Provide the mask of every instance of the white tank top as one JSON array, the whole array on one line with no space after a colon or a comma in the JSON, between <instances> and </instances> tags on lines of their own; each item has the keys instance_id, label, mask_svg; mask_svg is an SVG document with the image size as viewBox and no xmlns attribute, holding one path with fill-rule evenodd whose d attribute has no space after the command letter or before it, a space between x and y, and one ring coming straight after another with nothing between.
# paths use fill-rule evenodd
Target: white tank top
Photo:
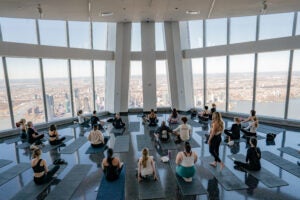
<instances>
[{"instance_id":1,"label":"white tank top","mask_svg":"<svg viewBox=\"0 0 300 200\"><path fill-rule=\"evenodd\" d=\"M148 159L146 162L146 167L144 168L141 162L141 175L143 176L152 175L153 173L153 169L151 163L151 162L153 159L152 155L151 157L150 155Z\"/></svg>"},{"instance_id":2,"label":"white tank top","mask_svg":"<svg viewBox=\"0 0 300 200\"><path fill-rule=\"evenodd\" d=\"M189 167L194 166L194 152L192 152L191 156L186 156L184 152L182 152L183 157L182 161L180 165L184 167ZM188 154L187 152L186 154Z\"/></svg>"}]
</instances>

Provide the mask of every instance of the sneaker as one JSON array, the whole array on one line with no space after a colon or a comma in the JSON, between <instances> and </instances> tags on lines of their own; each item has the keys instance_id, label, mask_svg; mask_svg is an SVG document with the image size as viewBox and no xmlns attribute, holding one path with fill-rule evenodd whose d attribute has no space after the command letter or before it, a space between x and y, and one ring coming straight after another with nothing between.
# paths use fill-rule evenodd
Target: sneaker
<instances>
[{"instance_id":1,"label":"sneaker","mask_svg":"<svg viewBox=\"0 0 300 200\"><path fill-rule=\"evenodd\" d=\"M234 169L244 172L246 171L241 167L236 165L235 167L234 165Z\"/></svg>"},{"instance_id":2,"label":"sneaker","mask_svg":"<svg viewBox=\"0 0 300 200\"><path fill-rule=\"evenodd\" d=\"M192 182L192 177L188 178L183 177L184 181L187 182Z\"/></svg>"}]
</instances>

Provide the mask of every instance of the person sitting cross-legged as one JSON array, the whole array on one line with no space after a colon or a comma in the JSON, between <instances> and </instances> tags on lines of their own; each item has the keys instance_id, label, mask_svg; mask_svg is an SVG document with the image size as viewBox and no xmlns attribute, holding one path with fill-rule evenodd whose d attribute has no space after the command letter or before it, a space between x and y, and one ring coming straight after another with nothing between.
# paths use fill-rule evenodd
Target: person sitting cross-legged
<instances>
[{"instance_id":1,"label":"person sitting cross-legged","mask_svg":"<svg viewBox=\"0 0 300 200\"><path fill-rule=\"evenodd\" d=\"M155 165L155 163L153 159L153 156L149 156L149 150L146 148L145 147L142 151L142 156L139 160L138 165L138 179L139 183L142 179L150 178L151 177L155 180L157 180Z\"/></svg>"},{"instance_id":2,"label":"person sitting cross-legged","mask_svg":"<svg viewBox=\"0 0 300 200\"><path fill-rule=\"evenodd\" d=\"M125 124L122 120L122 118L121 118L119 113L118 112L115 116L114 120L113 121L113 127L117 129L125 128Z\"/></svg>"},{"instance_id":3,"label":"person sitting cross-legged","mask_svg":"<svg viewBox=\"0 0 300 200\"><path fill-rule=\"evenodd\" d=\"M106 180L111 181L117 180L118 179L123 167L123 164L118 157L113 157L113 149L109 148L107 151L107 158L104 158L102 162L102 167Z\"/></svg>"},{"instance_id":4,"label":"person sitting cross-legged","mask_svg":"<svg viewBox=\"0 0 300 200\"><path fill-rule=\"evenodd\" d=\"M240 119L236 117L234 117L234 122L231 127L230 129L225 129L224 132L228 137L228 144L232 144L231 140L236 140L240 138L240 132L241 128Z\"/></svg>"},{"instance_id":5,"label":"person sitting cross-legged","mask_svg":"<svg viewBox=\"0 0 300 200\"><path fill-rule=\"evenodd\" d=\"M162 121L161 126L156 130L154 134L155 134L156 138L157 138L162 142L168 142L170 139L170 133L172 133L172 130L167 126L165 121Z\"/></svg>"},{"instance_id":6,"label":"person sitting cross-legged","mask_svg":"<svg viewBox=\"0 0 300 200\"><path fill-rule=\"evenodd\" d=\"M63 137L59 138L59 134L58 134L56 126L53 123L51 126L50 124L49 131L49 143L52 145L56 145L64 143L62 142L67 138Z\"/></svg>"},{"instance_id":7,"label":"person sitting cross-legged","mask_svg":"<svg viewBox=\"0 0 300 200\"><path fill-rule=\"evenodd\" d=\"M98 124L94 124L93 129L90 133L88 137L88 140L91 142L91 146L95 148L105 146L108 140L108 139L103 137L102 131L98 130Z\"/></svg>"},{"instance_id":8,"label":"person sitting cross-legged","mask_svg":"<svg viewBox=\"0 0 300 200\"><path fill-rule=\"evenodd\" d=\"M190 140L191 130L191 126L188 124L187 123L188 120L187 117L182 117L181 119L183 123L184 124L179 125L177 128L173 130L173 132L177 137L175 141L175 143L179 143L183 141L185 142L186 141Z\"/></svg>"}]
</instances>

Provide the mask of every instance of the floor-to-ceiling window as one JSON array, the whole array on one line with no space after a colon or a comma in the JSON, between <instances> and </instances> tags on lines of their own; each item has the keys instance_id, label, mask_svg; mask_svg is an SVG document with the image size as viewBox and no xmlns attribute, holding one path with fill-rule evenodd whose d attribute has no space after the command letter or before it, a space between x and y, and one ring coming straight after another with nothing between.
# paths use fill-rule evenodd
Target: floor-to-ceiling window
<instances>
[{"instance_id":1,"label":"floor-to-ceiling window","mask_svg":"<svg viewBox=\"0 0 300 200\"><path fill-rule=\"evenodd\" d=\"M143 93L142 74L142 62L140 61L131 61L130 64L130 76L129 83L128 104L128 108L142 108L143 106Z\"/></svg>"},{"instance_id":2,"label":"floor-to-ceiling window","mask_svg":"<svg viewBox=\"0 0 300 200\"><path fill-rule=\"evenodd\" d=\"M297 13L297 17L296 30L296 35L300 35L300 12Z\"/></svg>"},{"instance_id":3,"label":"floor-to-ceiling window","mask_svg":"<svg viewBox=\"0 0 300 200\"><path fill-rule=\"evenodd\" d=\"M292 74L290 90L289 104L288 115L288 119L293 119L300 120L299 107L300 109L300 50L295 50L294 52L292 70Z\"/></svg>"},{"instance_id":4,"label":"floor-to-ceiling window","mask_svg":"<svg viewBox=\"0 0 300 200\"><path fill-rule=\"evenodd\" d=\"M257 79L256 90L256 103L255 107L257 114L261 115L284 118L285 104L286 94L289 59L290 54L289 51L281 51L279 52L273 52L259 53L258 56Z\"/></svg>"},{"instance_id":5,"label":"floor-to-ceiling window","mask_svg":"<svg viewBox=\"0 0 300 200\"><path fill-rule=\"evenodd\" d=\"M46 99L46 105L47 111L48 121L50 121L62 118L71 117L72 115L71 105L70 86L69 77L68 62L67 60L49 59L43 59L43 67L45 87Z\"/></svg>"},{"instance_id":6,"label":"floor-to-ceiling window","mask_svg":"<svg viewBox=\"0 0 300 200\"><path fill-rule=\"evenodd\" d=\"M89 22L70 21L68 23L69 31L70 47L75 48L79 48L90 49L91 47L91 45L90 22Z\"/></svg>"},{"instance_id":7,"label":"floor-to-ceiling window","mask_svg":"<svg viewBox=\"0 0 300 200\"><path fill-rule=\"evenodd\" d=\"M6 86L4 75L3 65L2 62L2 58L0 57L0 95L0 131L6 129L12 128L10 112L8 104L8 100Z\"/></svg>"},{"instance_id":8,"label":"floor-to-ceiling window","mask_svg":"<svg viewBox=\"0 0 300 200\"><path fill-rule=\"evenodd\" d=\"M195 107L201 107L201 109L204 105L203 90L203 58L194 58L196 59L191 59L192 65L193 83L194 104Z\"/></svg>"},{"instance_id":9,"label":"floor-to-ceiling window","mask_svg":"<svg viewBox=\"0 0 300 200\"><path fill-rule=\"evenodd\" d=\"M246 54L244 55L234 55L230 56L229 81L228 111L233 112L245 113L249 113L252 107L253 93L253 87L254 65L254 54Z\"/></svg>"},{"instance_id":10,"label":"floor-to-ceiling window","mask_svg":"<svg viewBox=\"0 0 300 200\"><path fill-rule=\"evenodd\" d=\"M104 111L105 109L105 90L106 72L106 62L104 61L94 61L94 71L95 89L95 101L96 111Z\"/></svg>"},{"instance_id":11,"label":"floor-to-ceiling window","mask_svg":"<svg viewBox=\"0 0 300 200\"><path fill-rule=\"evenodd\" d=\"M156 63L156 89L157 103L156 101L157 107L167 107L171 106L170 96L169 89L169 85L167 69L167 64L166 60L157 60Z\"/></svg>"},{"instance_id":12,"label":"floor-to-ceiling window","mask_svg":"<svg viewBox=\"0 0 300 200\"><path fill-rule=\"evenodd\" d=\"M13 110L14 116L14 120L18 122L21 118L25 118L27 121L31 121L34 123L38 123L45 122L45 117L43 101L41 82L41 78L39 61L38 59L24 58L6 58L8 74L9 79Z\"/></svg>"},{"instance_id":13,"label":"floor-to-ceiling window","mask_svg":"<svg viewBox=\"0 0 300 200\"><path fill-rule=\"evenodd\" d=\"M91 61L83 60L71 60L72 83L73 87L73 95L74 107L75 115L79 110L83 110L83 113L91 113L93 110L93 97L92 76L91 65Z\"/></svg>"},{"instance_id":14,"label":"floor-to-ceiling window","mask_svg":"<svg viewBox=\"0 0 300 200\"><path fill-rule=\"evenodd\" d=\"M209 104L209 108L213 102L217 105L217 110L221 110L224 111L226 106L226 56L221 56L219 57L210 57L206 58L207 83L206 98L206 104Z\"/></svg>"},{"instance_id":15,"label":"floor-to-ceiling window","mask_svg":"<svg viewBox=\"0 0 300 200\"><path fill-rule=\"evenodd\" d=\"M55 46L59 46L66 47L67 45L67 40L66 25L66 21L46 20L40 20L38 21L39 27L40 39L40 43L43 45Z\"/></svg>"},{"instance_id":16,"label":"floor-to-ceiling window","mask_svg":"<svg viewBox=\"0 0 300 200\"><path fill-rule=\"evenodd\" d=\"M203 46L203 21L201 20L193 20L195 21L190 21L188 22L189 28L189 35L190 47L191 49L196 48L202 48Z\"/></svg>"}]
</instances>

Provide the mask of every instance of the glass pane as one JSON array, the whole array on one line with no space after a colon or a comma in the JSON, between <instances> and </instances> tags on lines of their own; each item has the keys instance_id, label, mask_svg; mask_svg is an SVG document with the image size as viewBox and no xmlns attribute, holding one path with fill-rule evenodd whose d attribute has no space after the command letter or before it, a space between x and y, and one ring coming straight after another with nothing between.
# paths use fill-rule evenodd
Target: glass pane
<instances>
[{"instance_id":1,"label":"glass pane","mask_svg":"<svg viewBox=\"0 0 300 200\"><path fill-rule=\"evenodd\" d=\"M223 19L212 19L206 20L206 45L207 47L212 46L224 45L227 44L227 19L225 18L221 18Z\"/></svg>"},{"instance_id":2,"label":"glass pane","mask_svg":"<svg viewBox=\"0 0 300 200\"><path fill-rule=\"evenodd\" d=\"M80 60L71 60L72 81L73 87L74 104L75 114L80 110L83 110L83 113L90 113L94 110L93 107L93 96L91 70L91 63L90 61Z\"/></svg>"},{"instance_id":3,"label":"glass pane","mask_svg":"<svg viewBox=\"0 0 300 200\"><path fill-rule=\"evenodd\" d=\"M90 28L90 23L88 22L81 22L69 21L69 31L70 47L79 48L90 49L91 47Z\"/></svg>"},{"instance_id":4,"label":"glass pane","mask_svg":"<svg viewBox=\"0 0 300 200\"><path fill-rule=\"evenodd\" d=\"M247 42L251 41L255 41L256 37L256 16L250 16L248 17L239 17L231 18L230 21L230 44L237 43Z\"/></svg>"},{"instance_id":5,"label":"glass pane","mask_svg":"<svg viewBox=\"0 0 300 200\"><path fill-rule=\"evenodd\" d=\"M0 96L0 131L3 130L7 129L12 128L10 114L7 94L6 85L4 77L4 74L2 62L1 56L0 58Z\"/></svg>"},{"instance_id":6,"label":"glass pane","mask_svg":"<svg viewBox=\"0 0 300 200\"><path fill-rule=\"evenodd\" d=\"M192 63L193 82L194 101L194 106L203 108L204 107L203 92L203 58L202 58L191 59Z\"/></svg>"},{"instance_id":7,"label":"glass pane","mask_svg":"<svg viewBox=\"0 0 300 200\"><path fill-rule=\"evenodd\" d=\"M163 51L165 50L165 46L164 31L164 24L162 23L155 23L155 45L156 51Z\"/></svg>"},{"instance_id":8,"label":"glass pane","mask_svg":"<svg viewBox=\"0 0 300 200\"><path fill-rule=\"evenodd\" d=\"M31 121L34 123L38 123L45 122L45 117L41 83L39 59L17 58L6 58L7 64L8 73L10 84L10 89L12 101L14 116L14 120L18 121L22 118L26 118L26 121Z\"/></svg>"},{"instance_id":9,"label":"glass pane","mask_svg":"<svg viewBox=\"0 0 300 200\"><path fill-rule=\"evenodd\" d=\"M229 101L228 111L242 113L247 113L252 109L253 89L254 64L254 54L247 54L245 55L236 55L230 56L230 63L229 86L229 96L228 103Z\"/></svg>"},{"instance_id":10,"label":"glass pane","mask_svg":"<svg viewBox=\"0 0 300 200\"><path fill-rule=\"evenodd\" d=\"M106 71L106 62L104 61L94 61L94 69L95 87L95 97L96 107L96 111L104 111L105 109L105 89Z\"/></svg>"},{"instance_id":11,"label":"glass pane","mask_svg":"<svg viewBox=\"0 0 300 200\"><path fill-rule=\"evenodd\" d=\"M29 19L25 19L5 18L0 18L1 26L3 41L20 43L37 44L37 42L36 25L35 20Z\"/></svg>"},{"instance_id":12,"label":"glass pane","mask_svg":"<svg viewBox=\"0 0 300 200\"><path fill-rule=\"evenodd\" d=\"M260 27L259 40L260 40L283 37L291 36L292 34L293 23L294 13L284 13L280 14L262 15L260 21Z\"/></svg>"},{"instance_id":13,"label":"glass pane","mask_svg":"<svg viewBox=\"0 0 300 200\"><path fill-rule=\"evenodd\" d=\"M46 97L46 105L47 109L48 119L50 121L56 120L61 118L72 117L71 104L70 87L69 78L68 61L66 60L47 59L43 59L43 67L45 87Z\"/></svg>"},{"instance_id":14,"label":"glass pane","mask_svg":"<svg viewBox=\"0 0 300 200\"><path fill-rule=\"evenodd\" d=\"M279 117L284 118L285 101L286 95L288 69L289 59L289 51L282 51L280 52L275 52L259 53L258 56L257 81L256 92L256 105L255 107L258 115L263 115L275 117Z\"/></svg>"},{"instance_id":15,"label":"glass pane","mask_svg":"<svg viewBox=\"0 0 300 200\"><path fill-rule=\"evenodd\" d=\"M107 23L101 22L93 22L93 49L102 50L107 50Z\"/></svg>"},{"instance_id":16,"label":"glass pane","mask_svg":"<svg viewBox=\"0 0 300 200\"><path fill-rule=\"evenodd\" d=\"M297 13L297 18L296 31L296 35L300 35L300 12Z\"/></svg>"},{"instance_id":17,"label":"glass pane","mask_svg":"<svg viewBox=\"0 0 300 200\"><path fill-rule=\"evenodd\" d=\"M130 71L129 90L129 108L142 108L143 106L143 100L142 73L142 62L140 61L131 61L130 64Z\"/></svg>"},{"instance_id":18,"label":"glass pane","mask_svg":"<svg viewBox=\"0 0 300 200\"><path fill-rule=\"evenodd\" d=\"M217 105L217 110L222 111L224 111L226 106L226 59L225 55L220 57L211 57L207 58L206 66L207 68L207 87L206 104L209 104L210 107L213 102Z\"/></svg>"},{"instance_id":19,"label":"glass pane","mask_svg":"<svg viewBox=\"0 0 300 200\"><path fill-rule=\"evenodd\" d=\"M156 63L156 87L157 103L157 107L167 107L171 106L170 96L169 89L169 84L167 70L167 64L166 60L157 60Z\"/></svg>"},{"instance_id":20,"label":"glass pane","mask_svg":"<svg viewBox=\"0 0 300 200\"><path fill-rule=\"evenodd\" d=\"M44 20L39 20L39 27L41 44L43 45L56 46L61 46L65 47L67 46L66 31L66 22L64 21Z\"/></svg>"},{"instance_id":21,"label":"glass pane","mask_svg":"<svg viewBox=\"0 0 300 200\"><path fill-rule=\"evenodd\" d=\"M201 20L197 20L193 21L189 21L188 23L189 29L189 35L190 45L191 49L196 48L202 48L203 46L203 21Z\"/></svg>"},{"instance_id":22,"label":"glass pane","mask_svg":"<svg viewBox=\"0 0 300 200\"><path fill-rule=\"evenodd\" d=\"M141 23L132 23L131 38L131 51L141 51Z\"/></svg>"},{"instance_id":23,"label":"glass pane","mask_svg":"<svg viewBox=\"0 0 300 200\"><path fill-rule=\"evenodd\" d=\"M289 104L288 117L289 119L293 119L300 120L299 110L300 104L300 50L295 50L294 52L293 61L292 76L290 90L290 95Z\"/></svg>"}]
</instances>

